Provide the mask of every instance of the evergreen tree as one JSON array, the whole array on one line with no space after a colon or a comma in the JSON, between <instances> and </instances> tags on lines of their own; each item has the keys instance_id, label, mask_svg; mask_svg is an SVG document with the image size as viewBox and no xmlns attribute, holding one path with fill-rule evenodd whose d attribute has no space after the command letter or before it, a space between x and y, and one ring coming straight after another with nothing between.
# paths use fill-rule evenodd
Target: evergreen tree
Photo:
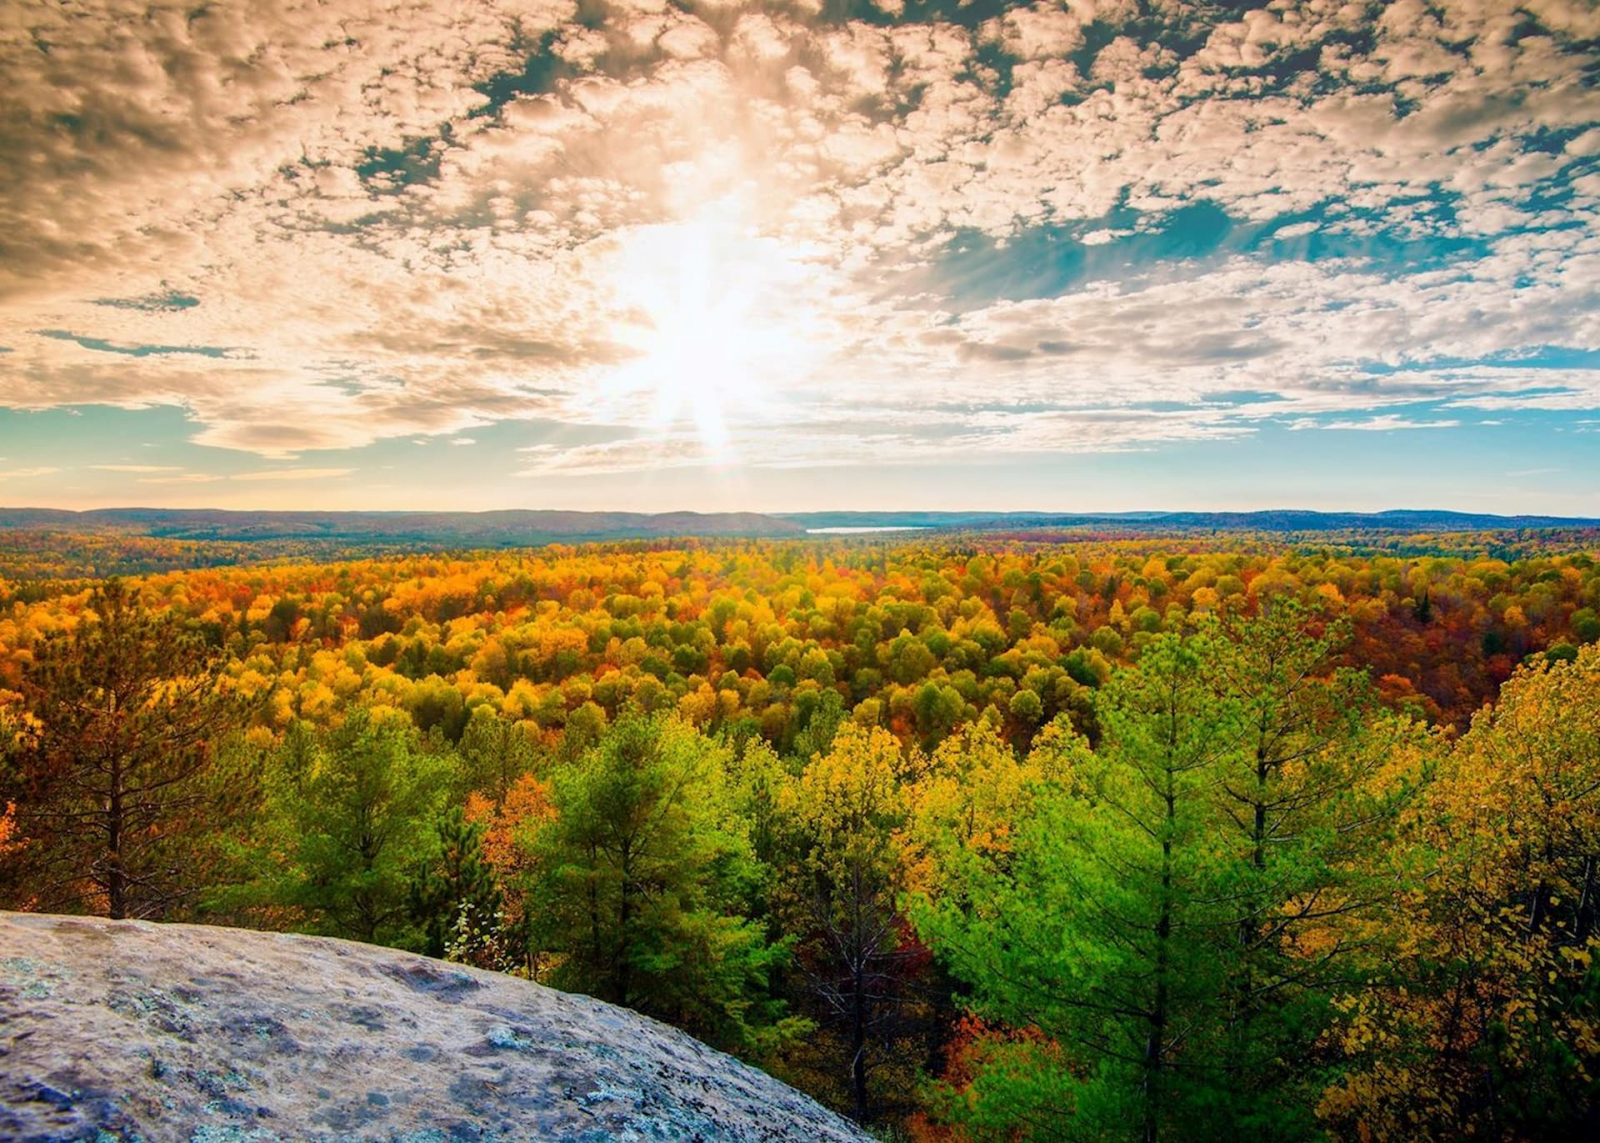
<instances>
[{"instance_id":1,"label":"evergreen tree","mask_svg":"<svg viewBox=\"0 0 1600 1143\"><path fill-rule=\"evenodd\" d=\"M977 850L953 829L935 843L936 885L918 909L919 927L939 948L969 990L973 1012L1018 1028L1036 1028L1041 1038L1018 1043L1007 1070L993 1073L968 1113L1032 1138L1156 1138L1177 1133L1207 1101L1219 1076L1198 1046L1215 1023L1227 966L1220 950L1229 931L1229 912L1218 900L1229 855L1217 851L1214 827L1215 787L1234 735L1235 712L1204 685L1198 648L1168 636L1150 643L1136 668L1115 674L1096 704L1104 737L1097 753L1064 732L1051 745L1058 757L1033 759L1036 789L1020 806L1011 845Z\"/></svg>"},{"instance_id":2,"label":"evergreen tree","mask_svg":"<svg viewBox=\"0 0 1600 1143\"><path fill-rule=\"evenodd\" d=\"M498 967L489 951L502 945L495 930L504 904L502 893L483 855L484 826L467 820L462 807L452 805L435 823L436 851L432 859L418 864L411 877L409 907L413 920L420 926L423 939L422 952L441 958L454 951L453 959L463 959L489 967Z\"/></svg>"},{"instance_id":3,"label":"evergreen tree","mask_svg":"<svg viewBox=\"0 0 1600 1143\"><path fill-rule=\"evenodd\" d=\"M577 763L557 767L550 776L555 817L534 836L535 864L541 875L534 907L545 947L565 954L553 982L671 1021L712 1042L743 1049L756 1049L779 1018L769 987L770 974L788 956L785 945L769 943L761 925L746 917L747 901L762 879L742 824L731 812L725 777L726 752L674 717L633 714L620 719Z\"/></svg>"},{"instance_id":4,"label":"evergreen tree","mask_svg":"<svg viewBox=\"0 0 1600 1143\"><path fill-rule=\"evenodd\" d=\"M318 731L302 724L291 727L282 746L269 757L263 830L262 875L250 894L260 905L295 907L309 931L385 944L413 944L418 936L409 926L408 875L420 858L430 859L436 840L430 827L440 812L450 773L450 757L427 749L411 722L377 718L359 707L334 731Z\"/></svg>"},{"instance_id":5,"label":"evergreen tree","mask_svg":"<svg viewBox=\"0 0 1600 1143\"><path fill-rule=\"evenodd\" d=\"M210 791L205 783L219 741L245 714L223 677L224 659L187 628L176 614L149 611L135 591L113 579L93 592L76 626L40 640L21 682L28 718L7 746L6 789L0 792L0 804L16 802L16 831L27 840L7 873L9 905L61 910L86 909L116 918L157 916L200 890L185 862L186 846L206 830Z\"/></svg>"},{"instance_id":6,"label":"evergreen tree","mask_svg":"<svg viewBox=\"0 0 1600 1143\"><path fill-rule=\"evenodd\" d=\"M1199 666L1222 702L1232 709L1233 749L1224 753L1216 791L1218 845L1234 857L1222 889L1235 917L1236 948L1229 952L1222 1038L1209 1049L1229 1079L1208 1127L1218 1133L1244 1132L1257 1139L1303 1137L1314 1130L1312 1092L1326 1078L1316 1071L1316 1041L1328 1021L1331 993L1363 970L1366 939L1360 930L1393 902L1396 888L1384 862L1400 809L1415 783L1392 773L1391 763L1412 735L1409 727L1380 717L1365 673L1332 667L1349 628L1287 598L1267 602L1253 618L1228 617L1217 625Z\"/></svg>"},{"instance_id":7,"label":"evergreen tree","mask_svg":"<svg viewBox=\"0 0 1600 1143\"><path fill-rule=\"evenodd\" d=\"M460 763L459 785L463 794L475 792L485 794L497 804L502 803L517 779L534 770L538 755L535 743L522 725L498 714L489 705L480 705L472 711L457 747Z\"/></svg>"}]
</instances>

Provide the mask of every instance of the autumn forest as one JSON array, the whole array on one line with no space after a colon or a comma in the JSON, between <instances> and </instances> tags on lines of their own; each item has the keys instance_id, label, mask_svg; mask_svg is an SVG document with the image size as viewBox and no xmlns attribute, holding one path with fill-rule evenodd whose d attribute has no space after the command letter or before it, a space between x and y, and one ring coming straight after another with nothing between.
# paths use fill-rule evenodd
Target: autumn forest
<instances>
[{"instance_id":1,"label":"autumn forest","mask_svg":"<svg viewBox=\"0 0 1600 1143\"><path fill-rule=\"evenodd\" d=\"M1405 536L1044 534L629 542L481 553L273 552L270 561L212 567L194 545L39 534L7 547L0 598L0 907L308 932L396 946L593 995L656 1017L760 1066L891 1140L1574 1138L1594 1129L1600 1033L1595 892L1600 851L1600 537L1571 530Z\"/></svg>"}]
</instances>

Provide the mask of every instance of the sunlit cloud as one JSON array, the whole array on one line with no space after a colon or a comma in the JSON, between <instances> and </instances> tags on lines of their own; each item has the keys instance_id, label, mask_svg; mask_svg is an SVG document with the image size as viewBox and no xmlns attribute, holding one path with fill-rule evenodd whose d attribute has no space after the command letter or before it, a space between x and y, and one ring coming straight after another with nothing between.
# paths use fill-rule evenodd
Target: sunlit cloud
<instances>
[{"instance_id":1,"label":"sunlit cloud","mask_svg":"<svg viewBox=\"0 0 1600 1143\"><path fill-rule=\"evenodd\" d=\"M1326 422L1319 422L1308 418L1295 421L1288 426L1292 430L1321 429L1325 430L1383 432L1403 430L1447 429L1457 427L1461 422L1457 420L1412 420L1398 414L1389 413L1358 420L1338 420Z\"/></svg>"},{"instance_id":2,"label":"sunlit cloud","mask_svg":"<svg viewBox=\"0 0 1600 1143\"><path fill-rule=\"evenodd\" d=\"M201 484L225 481L261 482L330 480L350 475L357 470L350 468L299 468L224 474L190 472L169 476L143 478L140 483L159 484Z\"/></svg>"},{"instance_id":3,"label":"sunlit cloud","mask_svg":"<svg viewBox=\"0 0 1600 1143\"><path fill-rule=\"evenodd\" d=\"M1512 20L1497 5L1289 2L1257 7L1182 4L876 5L847 17L808 3L627 3L397 4L146 6L105 0L82 9L39 8L0 31L0 409L180 409L208 464L92 465L154 486L335 479L371 472L358 451L409 440L483 446L495 428L535 422L571 429L483 477L921 464L1248 441L1268 425L1352 431L1457 430L1460 409L1512 416L1600 409L1600 102L1590 74L1600 15L1582 0L1529 0ZM297 468L233 473L240 454Z\"/></svg>"}]
</instances>

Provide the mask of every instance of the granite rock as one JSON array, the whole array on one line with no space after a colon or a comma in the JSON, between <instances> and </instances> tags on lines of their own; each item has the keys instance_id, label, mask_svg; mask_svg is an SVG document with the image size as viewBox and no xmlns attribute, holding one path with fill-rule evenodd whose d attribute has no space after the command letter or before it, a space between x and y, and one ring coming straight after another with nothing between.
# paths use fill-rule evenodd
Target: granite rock
<instances>
[{"instance_id":1,"label":"granite rock","mask_svg":"<svg viewBox=\"0 0 1600 1143\"><path fill-rule=\"evenodd\" d=\"M423 1143L501 1140L802 1140L831 1143L867 1139L857 1128L781 1082L656 1021L592 999L412 954L338 940L223 928L0 912L0 1139L38 1141L90 1139L216 1141L381 1139Z\"/></svg>"}]
</instances>

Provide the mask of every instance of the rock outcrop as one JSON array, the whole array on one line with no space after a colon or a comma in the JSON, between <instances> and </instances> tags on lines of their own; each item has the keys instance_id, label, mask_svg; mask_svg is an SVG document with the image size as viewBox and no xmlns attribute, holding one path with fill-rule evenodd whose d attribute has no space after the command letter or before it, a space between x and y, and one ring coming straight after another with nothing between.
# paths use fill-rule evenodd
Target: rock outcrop
<instances>
[{"instance_id":1,"label":"rock outcrop","mask_svg":"<svg viewBox=\"0 0 1600 1143\"><path fill-rule=\"evenodd\" d=\"M244 1140L391 1139L412 1141L657 1139L861 1141L864 1134L802 1094L675 1029L599 1001L411 954L343 941L220 928L0 912L0 1140Z\"/></svg>"}]
</instances>

